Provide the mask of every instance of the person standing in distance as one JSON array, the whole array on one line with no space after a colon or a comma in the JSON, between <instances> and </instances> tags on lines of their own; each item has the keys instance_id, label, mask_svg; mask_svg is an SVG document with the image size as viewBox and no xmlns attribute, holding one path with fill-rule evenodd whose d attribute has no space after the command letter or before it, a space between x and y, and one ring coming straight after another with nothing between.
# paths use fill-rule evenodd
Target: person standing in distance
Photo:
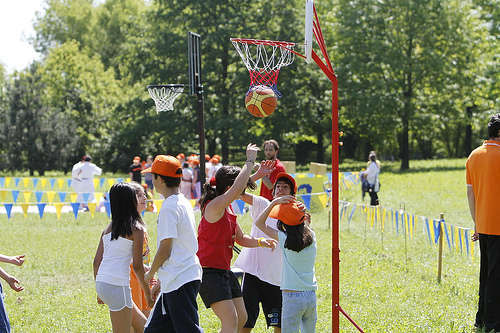
<instances>
[{"instance_id":1,"label":"person standing in distance","mask_svg":"<svg viewBox=\"0 0 500 333\"><path fill-rule=\"evenodd\" d=\"M138 155L133 158L133 162L129 167L129 176L131 180L132 181L141 184L142 180L141 171L142 170L141 159Z\"/></svg>"},{"instance_id":2,"label":"person standing in distance","mask_svg":"<svg viewBox=\"0 0 500 333\"><path fill-rule=\"evenodd\" d=\"M145 280L149 283L157 271L161 287L161 293L156 302L145 325L145 333L164 332L193 333L204 332L199 324L198 308L196 300L200 287L202 275L202 269L197 255L198 245L195 228L195 219L192 207L190 203L179 190L180 182L183 174L180 161L175 157L167 155L158 155L154 160L151 168L143 170L143 173L152 173L154 186L157 192L165 198L159 213L157 229L157 251L150 269L145 276Z\"/></svg>"},{"instance_id":3,"label":"person standing in distance","mask_svg":"<svg viewBox=\"0 0 500 333\"><path fill-rule=\"evenodd\" d=\"M466 162L466 172L467 194L470 213L474 222L475 232L472 238L473 242L479 240L480 252L479 300L475 323L476 328L485 328L485 332L500 331L500 216L498 208L498 201L500 197L500 112L490 118L488 125L488 139L471 153Z\"/></svg>"},{"instance_id":4,"label":"person standing in distance","mask_svg":"<svg viewBox=\"0 0 500 333\"><path fill-rule=\"evenodd\" d=\"M73 186L78 195L77 201L82 203L83 208L88 211L88 206L84 199L83 194L88 192L88 202L92 202L95 200L94 193L95 191L93 179L95 175L101 175L103 170L91 162L92 159L90 155L84 155L81 162L74 165L72 171L72 180Z\"/></svg>"},{"instance_id":5,"label":"person standing in distance","mask_svg":"<svg viewBox=\"0 0 500 333\"><path fill-rule=\"evenodd\" d=\"M286 172L285 168L278 158L279 146L278 142L273 139L264 142L263 147L266 160L270 160L275 162L274 168L271 174L262 178L262 183L259 195L269 200L273 200L273 196L272 192L273 186L276 181L276 176L282 172Z\"/></svg>"}]
</instances>

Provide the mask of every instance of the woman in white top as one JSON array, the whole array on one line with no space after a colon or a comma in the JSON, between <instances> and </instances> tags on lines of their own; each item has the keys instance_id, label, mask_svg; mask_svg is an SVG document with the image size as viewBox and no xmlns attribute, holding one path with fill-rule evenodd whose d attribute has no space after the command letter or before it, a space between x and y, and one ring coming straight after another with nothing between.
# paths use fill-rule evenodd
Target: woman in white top
<instances>
[{"instance_id":1,"label":"woman in white top","mask_svg":"<svg viewBox=\"0 0 500 333\"><path fill-rule=\"evenodd\" d=\"M138 202L135 189L128 183L119 183L112 186L109 193L112 221L102 233L94 260L94 274L98 299L109 306L112 327L114 333L123 332L129 333L132 326L136 332L143 332L146 319L142 313L132 301L130 286L130 262L133 261L133 267L135 274L141 285L149 306L153 305L149 287L144 279L144 270L142 258L144 235L144 224L137 210Z\"/></svg>"},{"instance_id":2,"label":"woman in white top","mask_svg":"<svg viewBox=\"0 0 500 333\"><path fill-rule=\"evenodd\" d=\"M380 162L377 160L375 151L370 151L368 159L367 170L362 173L362 177L368 184L367 190L371 198L370 203L371 206L375 206L379 205L378 193L380 186L379 178L380 168Z\"/></svg>"}]
</instances>

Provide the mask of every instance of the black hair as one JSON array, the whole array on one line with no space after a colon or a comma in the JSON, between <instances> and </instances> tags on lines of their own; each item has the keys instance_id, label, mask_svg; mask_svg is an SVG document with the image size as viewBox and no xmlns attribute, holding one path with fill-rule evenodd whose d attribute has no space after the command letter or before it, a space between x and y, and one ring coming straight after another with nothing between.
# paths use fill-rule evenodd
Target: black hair
<instances>
[{"instance_id":1,"label":"black hair","mask_svg":"<svg viewBox=\"0 0 500 333\"><path fill-rule=\"evenodd\" d=\"M500 135L499 130L500 132L500 113L493 115L490 119L488 123L488 136L490 139L493 138L499 137Z\"/></svg>"},{"instance_id":2,"label":"black hair","mask_svg":"<svg viewBox=\"0 0 500 333\"><path fill-rule=\"evenodd\" d=\"M154 173L153 174L156 180L159 177L164 181L167 187L180 187L181 177L170 177ZM179 170L181 170L180 168Z\"/></svg>"},{"instance_id":3,"label":"black hair","mask_svg":"<svg viewBox=\"0 0 500 333\"><path fill-rule=\"evenodd\" d=\"M82 161L91 161L91 159L92 159L90 155L84 155L82 159L84 160Z\"/></svg>"},{"instance_id":4,"label":"black hair","mask_svg":"<svg viewBox=\"0 0 500 333\"><path fill-rule=\"evenodd\" d=\"M117 183L110 188L109 197L111 212L111 240L132 235L133 229L137 223L143 224L141 217L137 211L137 198L135 188L127 183Z\"/></svg>"},{"instance_id":5,"label":"black hair","mask_svg":"<svg viewBox=\"0 0 500 333\"><path fill-rule=\"evenodd\" d=\"M369 161L377 162L376 161L376 155L375 151L371 151L369 154Z\"/></svg>"},{"instance_id":6,"label":"black hair","mask_svg":"<svg viewBox=\"0 0 500 333\"><path fill-rule=\"evenodd\" d=\"M210 179L205 183L203 188L203 192L200 199L200 206L203 211L207 203L225 192L227 188L233 185L235 180L239 174L241 170L239 167L231 166L223 166L217 170L215 177L216 184L214 188L210 183ZM256 184L249 177L246 188L253 190L257 188Z\"/></svg>"},{"instance_id":7,"label":"black hair","mask_svg":"<svg viewBox=\"0 0 500 333\"><path fill-rule=\"evenodd\" d=\"M281 177L277 179L273 187L273 196L278 181L285 181L289 185L291 190L290 195L295 196L295 187L294 185L289 178L285 177Z\"/></svg>"},{"instance_id":8,"label":"black hair","mask_svg":"<svg viewBox=\"0 0 500 333\"><path fill-rule=\"evenodd\" d=\"M280 231L284 232L287 236L284 245L284 247L295 252L299 252L313 243L313 235L311 229L303 223L293 226L286 225L282 221L278 220L277 226Z\"/></svg>"}]
</instances>

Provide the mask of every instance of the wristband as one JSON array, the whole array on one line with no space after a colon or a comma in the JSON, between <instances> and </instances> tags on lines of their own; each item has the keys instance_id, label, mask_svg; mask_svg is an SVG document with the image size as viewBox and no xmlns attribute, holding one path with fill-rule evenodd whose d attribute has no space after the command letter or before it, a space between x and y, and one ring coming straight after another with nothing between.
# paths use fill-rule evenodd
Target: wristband
<instances>
[{"instance_id":1,"label":"wristband","mask_svg":"<svg viewBox=\"0 0 500 333\"><path fill-rule=\"evenodd\" d=\"M265 240L265 238L261 237L262 238L258 238L258 245L259 247L263 247L263 244L262 246L261 241Z\"/></svg>"}]
</instances>

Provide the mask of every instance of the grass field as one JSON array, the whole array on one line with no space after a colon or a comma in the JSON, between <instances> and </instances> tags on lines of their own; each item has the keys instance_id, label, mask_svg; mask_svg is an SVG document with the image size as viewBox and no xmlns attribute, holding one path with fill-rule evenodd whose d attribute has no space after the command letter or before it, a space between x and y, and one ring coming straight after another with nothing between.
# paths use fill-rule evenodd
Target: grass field
<instances>
[{"instance_id":1,"label":"grass field","mask_svg":"<svg viewBox=\"0 0 500 333\"><path fill-rule=\"evenodd\" d=\"M357 211L349 225L343 219L340 236L341 257L340 272L341 307L368 332L471 332L477 302L478 256L470 257L444 249L442 284L437 284L437 248L430 246L420 228L415 238L406 242L406 253L404 237L388 228L382 237L379 229L366 227L364 217ZM107 308L96 304L92 272L92 261L100 233L108 220L105 214L97 214L93 219L82 213L76 221L71 213L62 216L61 220L56 220L54 215L48 214L41 220L34 214L25 218L18 213L9 220L0 215L0 254L27 254L27 260L22 268L2 264L2 267L21 280L26 290L18 294L6 288L6 305L15 332L107 332L111 330ZM464 160L412 161L413 172L397 172L396 164L385 164L382 170L380 199L383 206L397 208L403 205L408 212L436 219L442 211L447 221L458 226L471 227L465 192ZM331 232L328 228L328 212L317 203L313 205L313 224L318 240L318 255L315 272L319 283L317 332L331 332ZM215 315L205 309L200 301L200 321L206 332L217 332L218 325ZM156 246L155 214L146 214L145 218L152 241L150 245L154 250ZM340 193L341 199L359 203L361 199L358 186ZM341 317L341 332L353 332L357 330ZM249 230L250 222L247 215L238 219L244 229ZM264 321L261 316L254 332L266 332Z\"/></svg>"}]
</instances>

